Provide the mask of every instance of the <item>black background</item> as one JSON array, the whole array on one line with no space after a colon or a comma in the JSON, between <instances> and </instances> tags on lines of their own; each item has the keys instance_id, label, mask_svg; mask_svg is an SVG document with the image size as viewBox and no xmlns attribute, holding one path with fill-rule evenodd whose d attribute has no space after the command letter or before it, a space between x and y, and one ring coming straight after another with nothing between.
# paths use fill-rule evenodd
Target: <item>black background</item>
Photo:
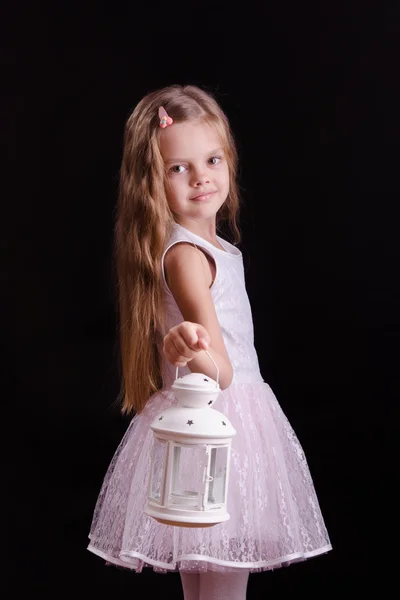
<instances>
[{"instance_id":1,"label":"black background","mask_svg":"<svg viewBox=\"0 0 400 600\"><path fill-rule=\"evenodd\" d=\"M399 312L398 176L400 127L398 74L400 21L397 3L302 3L296 2L227 4L207 1L182 4L153 3L139 4L83 3L22 4L3 10L3 82L4 182L8 188L1 201L7 213L2 223L4 300L13 317L4 319L5 382L3 430L7 441L3 459L8 507L4 517L8 598L19 595L20 588L47 598L82 592L94 597L181 597L179 574L134 573L107 566L86 550L90 520L105 470L128 424L114 405L120 387L112 264L112 232L125 120L146 92L173 83L194 83L213 92L229 116L238 142L243 206L241 224L247 287L253 311L255 342L264 379L271 385L304 447L334 549L331 553L285 569L250 576L248 591L250 600L299 592L315 599L327 591L360 593L364 585L377 584L381 593L390 584L396 552L397 498L395 494L397 431Z\"/></svg>"}]
</instances>

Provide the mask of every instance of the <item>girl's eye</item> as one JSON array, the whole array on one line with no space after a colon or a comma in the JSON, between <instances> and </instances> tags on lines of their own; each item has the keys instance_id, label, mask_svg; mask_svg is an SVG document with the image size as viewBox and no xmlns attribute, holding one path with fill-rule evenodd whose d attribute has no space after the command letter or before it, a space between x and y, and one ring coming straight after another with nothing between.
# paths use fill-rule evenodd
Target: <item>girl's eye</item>
<instances>
[{"instance_id":1,"label":"girl's eye","mask_svg":"<svg viewBox=\"0 0 400 600\"><path fill-rule=\"evenodd\" d=\"M179 170L186 168L182 165L175 165L169 170L173 173L178 173L178 174L183 172L183 170Z\"/></svg>"},{"instance_id":2,"label":"girl's eye","mask_svg":"<svg viewBox=\"0 0 400 600\"><path fill-rule=\"evenodd\" d=\"M179 174L184 172L184 171L188 169L183 165L175 165L170 168L170 172L174 174ZM208 159L209 164L211 164L211 166L216 166L222 159L222 157L218 156L213 156Z\"/></svg>"}]
</instances>

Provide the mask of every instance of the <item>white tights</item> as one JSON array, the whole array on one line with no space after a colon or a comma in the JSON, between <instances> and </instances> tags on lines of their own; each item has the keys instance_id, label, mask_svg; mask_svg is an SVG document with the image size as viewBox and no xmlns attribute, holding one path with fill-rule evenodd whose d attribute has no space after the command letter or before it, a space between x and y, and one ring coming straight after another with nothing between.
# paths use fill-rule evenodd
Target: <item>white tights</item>
<instances>
[{"instance_id":1,"label":"white tights","mask_svg":"<svg viewBox=\"0 0 400 600\"><path fill-rule=\"evenodd\" d=\"M249 570L244 569L240 571L223 573L209 571L202 573L180 573L184 595L184 600L245 600L249 574Z\"/></svg>"}]
</instances>

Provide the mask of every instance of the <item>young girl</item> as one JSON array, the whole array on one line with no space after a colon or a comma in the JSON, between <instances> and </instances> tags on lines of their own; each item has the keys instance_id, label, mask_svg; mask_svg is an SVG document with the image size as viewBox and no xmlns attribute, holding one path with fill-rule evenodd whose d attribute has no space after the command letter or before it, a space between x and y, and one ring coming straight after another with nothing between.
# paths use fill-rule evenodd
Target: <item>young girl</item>
<instances>
[{"instance_id":1,"label":"young girl","mask_svg":"<svg viewBox=\"0 0 400 600\"><path fill-rule=\"evenodd\" d=\"M88 549L108 562L140 572L145 565L161 573L180 570L185 600L245 599L249 572L269 570L330 551L331 547L303 450L269 385L263 381L254 344L252 314L246 291L242 253L236 246L216 234L222 221L228 222L236 244L241 240L238 225L239 200L236 180L237 160L235 145L226 116L210 94L194 86L171 86L149 94L138 103L126 125L115 236L123 378L123 412L136 413L108 469L95 510ZM153 433L149 426L156 415L177 402L171 389L179 365L179 376L198 371L216 379L215 367L205 349L218 365L221 391L215 408L225 414L237 432L233 439L227 504L230 520L209 528L186 528L164 525L143 513L147 503Z\"/></svg>"}]
</instances>

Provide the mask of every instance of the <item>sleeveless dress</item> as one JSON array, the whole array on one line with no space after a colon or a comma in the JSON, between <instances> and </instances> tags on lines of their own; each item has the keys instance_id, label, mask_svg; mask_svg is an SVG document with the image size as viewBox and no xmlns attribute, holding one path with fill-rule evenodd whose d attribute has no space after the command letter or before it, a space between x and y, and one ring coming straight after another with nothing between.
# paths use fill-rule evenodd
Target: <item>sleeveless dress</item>
<instances>
[{"instance_id":1,"label":"sleeveless dress","mask_svg":"<svg viewBox=\"0 0 400 600\"><path fill-rule=\"evenodd\" d=\"M173 244L185 241L200 247L215 260L216 276L210 289L226 347L234 372L231 386L220 392L215 408L227 416L237 433L232 440L227 506L230 517L229 521L207 528L184 528L161 524L143 512L147 502L153 433L149 425L159 413L177 403L170 388L176 377L176 368L163 358L163 388L150 397L143 411L132 419L107 471L94 512L88 549L108 562L141 572L144 565L162 573L170 571L202 572L208 570L229 572L244 568L253 572L272 569L327 552L332 548L320 509L313 483L302 447L270 387L262 378L255 348L251 309L246 290L242 253L232 244L217 235L218 241L224 250L219 248L175 222L172 234L162 258L166 320L166 332L184 319L166 283L164 271L164 256ZM179 369L179 377L191 372L187 366Z\"/></svg>"}]
</instances>

